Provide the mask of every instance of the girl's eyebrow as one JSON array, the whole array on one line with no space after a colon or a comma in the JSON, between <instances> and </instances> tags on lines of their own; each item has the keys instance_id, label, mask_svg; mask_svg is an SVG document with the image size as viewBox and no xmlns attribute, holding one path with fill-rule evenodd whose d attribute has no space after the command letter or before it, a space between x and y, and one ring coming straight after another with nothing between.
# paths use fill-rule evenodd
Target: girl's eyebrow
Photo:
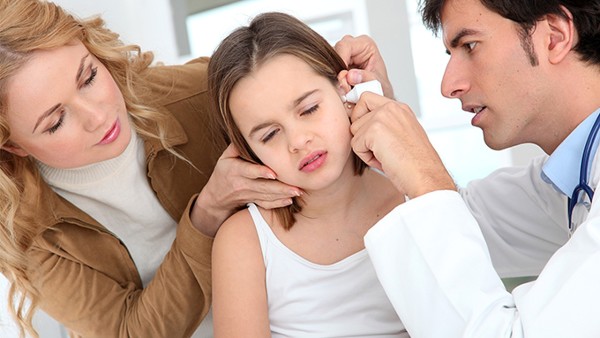
<instances>
[{"instance_id":1,"label":"girl's eyebrow","mask_svg":"<svg viewBox=\"0 0 600 338\"><path fill-rule=\"evenodd\" d=\"M59 108L61 104L59 103L44 112L38 119L32 131L32 135L33 134L44 119L52 115L53 112ZM81 60L79 66L76 76L75 81L77 83L79 82L84 70L85 61L89 55L89 53L85 55L84 55Z\"/></svg>"},{"instance_id":2,"label":"girl's eyebrow","mask_svg":"<svg viewBox=\"0 0 600 338\"><path fill-rule=\"evenodd\" d=\"M293 102L293 106L291 107L295 107L297 106L305 99L309 96L318 91L318 89L314 89L314 90L309 91L303 94Z\"/></svg>"},{"instance_id":3,"label":"girl's eyebrow","mask_svg":"<svg viewBox=\"0 0 600 338\"><path fill-rule=\"evenodd\" d=\"M250 131L248 135L248 137L252 137L253 134L262 129L266 127L267 127L273 123L271 121L267 121L259 124L253 127Z\"/></svg>"}]
</instances>

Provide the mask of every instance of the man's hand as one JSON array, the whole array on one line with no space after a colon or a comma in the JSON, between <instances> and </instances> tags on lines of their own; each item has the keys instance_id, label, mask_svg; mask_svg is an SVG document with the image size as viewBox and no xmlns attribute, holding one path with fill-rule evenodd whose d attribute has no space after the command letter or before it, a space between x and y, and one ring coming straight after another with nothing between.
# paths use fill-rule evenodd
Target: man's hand
<instances>
[{"instance_id":1,"label":"man's hand","mask_svg":"<svg viewBox=\"0 0 600 338\"><path fill-rule=\"evenodd\" d=\"M352 110L351 115L352 146L355 153L370 166L380 169L386 174L398 190L402 191L410 198L414 198L429 192L437 190L456 190L456 186L443 164L439 156L429 141L427 135L409 106L376 94L365 92Z\"/></svg>"}]
</instances>

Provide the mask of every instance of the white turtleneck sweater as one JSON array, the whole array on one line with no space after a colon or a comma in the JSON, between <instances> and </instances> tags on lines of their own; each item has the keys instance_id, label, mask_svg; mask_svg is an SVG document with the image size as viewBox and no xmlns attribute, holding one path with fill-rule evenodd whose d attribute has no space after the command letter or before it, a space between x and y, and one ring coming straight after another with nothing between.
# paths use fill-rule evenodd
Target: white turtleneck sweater
<instances>
[{"instance_id":1,"label":"white turtleneck sweater","mask_svg":"<svg viewBox=\"0 0 600 338\"><path fill-rule=\"evenodd\" d=\"M132 131L131 141L123 153L116 158L74 169L56 169L37 162L42 175L55 192L87 213L119 238L128 249L141 277L144 287L149 283L171 246L176 234L176 223L160 204L149 184L144 156L143 140Z\"/></svg>"},{"instance_id":2,"label":"white turtleneck sweater","mask_svg":"<svg viewBox=\"0 0 600 338\"><path fill-rule=\"evenodd\" d=\"M54 191L98 221L121 240L128 249L141 277L144 287L148 285L175 239L177 222L171 218L159 202L148 181L143 140L132 130L130 143L122 154L115 158L75 169L57 169L38 162L42 176ZM212 314L210 312L191 338L203 338L212 337Z\"/></svg>"}]
</instances>

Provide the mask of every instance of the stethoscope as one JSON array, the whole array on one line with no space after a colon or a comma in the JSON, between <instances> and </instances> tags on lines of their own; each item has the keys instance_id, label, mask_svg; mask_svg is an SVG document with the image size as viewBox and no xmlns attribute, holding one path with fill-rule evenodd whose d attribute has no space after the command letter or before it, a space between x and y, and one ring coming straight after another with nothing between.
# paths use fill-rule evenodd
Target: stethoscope
<instances>
[{"instance_id":1,"label":"stethoscope","mask_svg":"<svg viewBox=\"0 0 600 338\"><path fill-rule=\"evenodd\" d=\"M579 184L575 187L571 197L568 200L568 212L569 230L573 232L572 215L574 208L578 201L579 194L583 192L586 194L591 202L593 198L594 192L592 188L588 184L588 167L592 148L596 137L600 128L600 114L596 119L588 136L582 156L580 171Z\"/></svg>"}]
</instances>

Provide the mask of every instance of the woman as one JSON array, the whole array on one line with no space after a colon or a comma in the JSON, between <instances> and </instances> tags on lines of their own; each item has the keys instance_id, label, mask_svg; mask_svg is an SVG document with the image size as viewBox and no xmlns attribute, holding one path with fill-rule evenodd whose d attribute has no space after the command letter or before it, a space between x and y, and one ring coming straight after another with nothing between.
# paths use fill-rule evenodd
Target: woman
<instances>
[{"instance_id":1,"label":"woman","mask_svg":"<svg viewBox=\"0 0 600 338\"><path fill-rule=\"evenodd\" d=\"M124 46L115 34L106 29L101 18L78 21L53 3L34 0L0 0L0 187L0 268L11 283L9 302L21 329L36 336L30 320L36 308L41 308L77 335L85 337L189 337L210 309L210 255L213 237L221 223L239 207L252 200L268 208L290 204L299 190L276 181L274 173L267 168L241 161L235 147L215 146L207 132L206 59L199 59L182 66L151 67L152 54L140 52L138 46Z\"/></svg>"}]
</instances>

